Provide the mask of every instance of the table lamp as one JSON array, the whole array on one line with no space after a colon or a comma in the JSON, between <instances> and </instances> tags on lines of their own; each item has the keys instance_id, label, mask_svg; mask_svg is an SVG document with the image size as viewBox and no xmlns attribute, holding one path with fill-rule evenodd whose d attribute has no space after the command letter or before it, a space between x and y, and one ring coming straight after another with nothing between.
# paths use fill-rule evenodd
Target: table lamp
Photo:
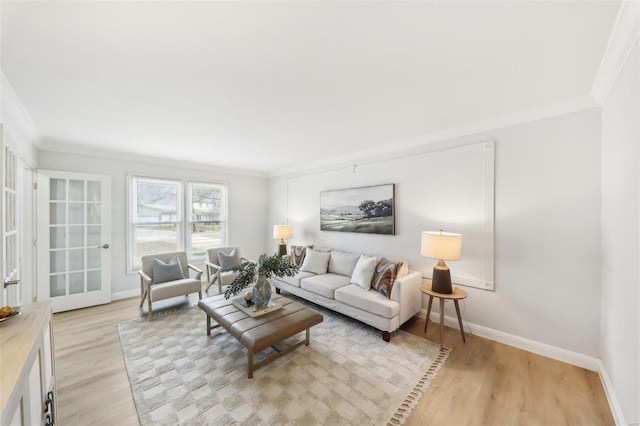
<instances>
[{"instance_id":1,"label":"table lamp","mask_svg":"<svg viewBox=\"0 0 640 426\"><path fill-rule=\"evenodd\" d=\"M452 289L450 271L444 261L447 260L459 260L461 256L462 235L453 233L446 233L441 230L438 232L432 232L426 231L422 232L421 247L421 255L427 257L438 260L437 265L433 268L432 290L439 293L448 294L452 294Z\"/></svg>"},{"instance_id":2,"label":"table lamp","mask_svg":"<svg viewBox=\"0 0 640 426\"><path fill-rule=\"evenodd\" d=\"M292 237L292 225L273 225L273 238L279 238L280 240L278 254L280 256L286 256L287 252L286 242L284 240Z\"/></svg>"}]
</instances>

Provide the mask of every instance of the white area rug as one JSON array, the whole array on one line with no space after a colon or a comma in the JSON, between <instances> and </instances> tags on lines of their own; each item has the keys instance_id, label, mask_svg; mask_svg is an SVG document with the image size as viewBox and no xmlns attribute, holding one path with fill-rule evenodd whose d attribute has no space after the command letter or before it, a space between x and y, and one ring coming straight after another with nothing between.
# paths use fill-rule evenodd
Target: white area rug
<instances>
[{"instance_id":1,"label":"white area rug","mask_svg":"<svg viewBox=\"0 0 640 426\"><path fill-rule=\"evenodd\" d=\"M197 307L183 309L154 317L152 323L144 319L118 325L127 369L141 425L264 425L296 424L301 425L377 425L402 424L447 358L449 350L440 351L437 344L402 331L394 332L390 343L384 343L378 330L318 306L300 300L323 315L325 321L311 329L311 345L304 345L255 371L252 379L247 378L246 349L222 328L214 329L211 336L206 336L206 315ZM263 355L273 353L269 348ZM303 333L291 339L303 337Z\"/></svg>"}]
</instances>

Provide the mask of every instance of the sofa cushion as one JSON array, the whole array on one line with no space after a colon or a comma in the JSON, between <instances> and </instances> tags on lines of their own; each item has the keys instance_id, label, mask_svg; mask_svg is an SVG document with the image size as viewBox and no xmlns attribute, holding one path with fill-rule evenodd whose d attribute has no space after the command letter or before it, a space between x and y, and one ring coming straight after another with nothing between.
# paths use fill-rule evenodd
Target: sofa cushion
<instances>
[{"instance_id":1,"label":"sofa cushion","mask_svg":"<svg viewBox=\"0 0 640 426\"><path fill-rule=\"evenodd\" d=\"M383 258L377 264L372 283L372 288L378 292L389 298L391 297L391 293L392 287L396 279L398 272L402 265L399 263Z\"/></svg>"},{"instance_id":2,"label":"sofa cushion","mask_svg":"<svg viewBox=\"0 0 640 426\"><path fill-rule=\"evenodd\" d=\"M366 290L359 286L354 284L349 285L335 290L335 300L385 318L392 318L399 315L399 304L395 301L390 300L383 295L373 290Z\"/></svg>"},{"instance_id":3,"label":"sofa cushion","mask_svg":"<svg viewBox=\"0 0 640 426\"><path fill-rule=\"evenodd\" d=\"M173 256L170 261L166 263L158 259L153 259L153 283L156 284L172 281L184 279L183 270L180 260L177 256Z\"/></svg>"},{"instance_id":4,"label":"sofa cushion","mask_svg":"<svg viewBox=\"0 0 640 426\"><path fill-rule=\"evenodd\" d=\"M328 267L328 272L347 276L351 277L352 274L360 256L359 254L340 251L338 250L333 250L330 257Z\"/></svg>"},{"instance_id":5,"label":"sofa cushion","mask_svg":"<svg viewBox=\"0 0 640 426\"><path fill-rule=\"evenodd\" d=\"M311 249L307 249L305 257L302 265L300 268L301 271L305 271L310 272L317 274L326 274L330 256L330 252L321 252Z\"/></svg>"},{"instance_id":6,"label":"sofa cushion","mask_svg":"<svg viewBox=\"0 0 640 426\"><path fill-rule=\"evenodd\" d=\"M352 275L351 279L351 283L356 284L366 290L370 289L373 276L374 275L377 263L377 259L371 256L361 255L357 262Z\"/></svg>"},{"instance_id":7,"label":"sofa cushion","mask_svg":"<svg viewBox=\"0 0 640 426\"><path fill-rule=\"evenodd\" d=\"M299 288L301 285L300 283L302 279L316 275L311 272L303 271L299 271L295 276L291 277L283 276L285 277L277 277L276 280L281 281L288 284Z\"/></svg>"},{"instance_id":8,"label":"sofa cushion","mask_svg":"<svg viewBox=\"0 0 640 426\"><path fill-rule=\"evenodd\" d=\"M334 299L334 293L336 289L349 285L351 277L330 273L312 276L301 280L301 288L327 298Z\"/></svg>"},{"instance_id":9,"label":"sofa cushion","mask_svg":"<svg viewBox=\"0 0 640 426\"><path fill-rule=\"evenodd\" d=\"M201 281L191 278L177 280L153 285L150 288L150 296L152 301L160 300L178 296L182 296L189 293L201 291L202 287Z\"/></svg>"}]
</instances>

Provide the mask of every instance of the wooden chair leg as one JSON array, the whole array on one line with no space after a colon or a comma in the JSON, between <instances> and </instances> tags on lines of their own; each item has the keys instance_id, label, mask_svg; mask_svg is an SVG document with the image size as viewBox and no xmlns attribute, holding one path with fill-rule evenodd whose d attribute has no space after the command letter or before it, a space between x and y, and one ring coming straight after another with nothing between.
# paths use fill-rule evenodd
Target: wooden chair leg
<instances>
[{"instance_id":1,"label":"wooden chair leg","mask_svg":"<svg viewBox=\"0 0 640 426\"><path fill-rule=\"evenodd\" d=\"M199 299L202 300L202 290L200 290L199 293Z\"/></svg>"},{"instance_id":2,"label":"wooden chair leg","mask_svg":"<svg viewBox=\"0 0 640 426\"><path fill-rule=\"evenodd\" d=\"M151 321L152 319L153 314L152 311L152 303L150 295L148 295L148 320Z\"/></svg>"}]
</instances>

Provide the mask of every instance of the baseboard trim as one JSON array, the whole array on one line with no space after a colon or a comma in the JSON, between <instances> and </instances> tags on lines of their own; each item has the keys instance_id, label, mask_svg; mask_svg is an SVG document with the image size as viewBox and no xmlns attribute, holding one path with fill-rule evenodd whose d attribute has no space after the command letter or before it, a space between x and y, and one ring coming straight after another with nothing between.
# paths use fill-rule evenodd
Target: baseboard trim
<instances>
[{"instance_id":1,"label":"baseboard trim","mask_svg":"<svg viewBox=\"0 0 640 426\"><path fill-rule=\"evenodd\" d=\"M514 335L493 329L464 321L465 331L478 336L524 350L556 360L564 362L587 369L592 371L599 372L601 364L600 359L571 351L551 345ZM459 329L457 318L451 317L445 315L445 325L451 328ZM435 322L439 322L439 314L431 313L431 320ZM422 309L418 315L422 318L426 318L426 309Z\"/></svg>"},{"instance_id":2,"label":"baseboard trim","mask_svg":"<svg viewBox=\"0 0 640 426\"><path fill-rule=\"evenodd\" d=\"M113 293L111 295L111 301L113 301L130 298L133 297L140 297L140 290L138 289L133 289L135 290L130 290L121 292Z\"/></svg>"},{"instance_id":3,"label":"baseboard trim","mask_svg":"<svg viewBox=\"0 0 640 426\"><path fill-rule=\"evenodd\" d=\"M608 374L605 366L603 362L599 359L599 376L601 381L616 425L622 426L623 425L628 425L625 419L622 409L618 400L615 393L613 386Z\"/></svg>"}]
</instances>

